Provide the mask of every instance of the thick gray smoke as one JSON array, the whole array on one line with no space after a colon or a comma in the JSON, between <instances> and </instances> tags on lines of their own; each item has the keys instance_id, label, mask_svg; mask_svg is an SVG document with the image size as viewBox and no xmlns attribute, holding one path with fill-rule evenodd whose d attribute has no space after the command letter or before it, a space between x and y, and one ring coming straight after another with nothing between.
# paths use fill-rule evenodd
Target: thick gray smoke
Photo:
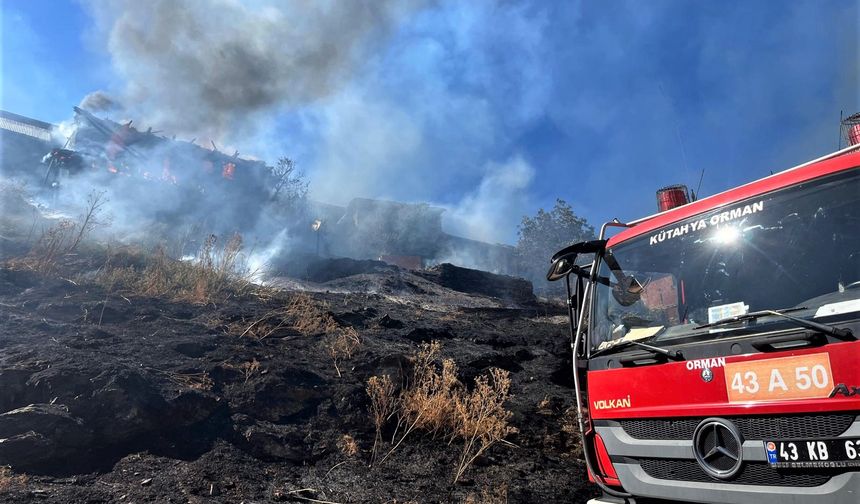
<instances>
[{"instance_id":1,"label":"thick gray smoke","mask_svg":"<svg viewBox=\"0 0 860 504\"><path fill-rule=\"evenodd\" d=\"M442 155L457 159L456 175L477 188L457 198L434 204L444 209L444 231L489 242L508 241L512 226L524 212L533 170L526 160L514 154L492 161L483 154L500 133L483 97L437 85L448 80L439 67L426 74L413 72L392 93L393 75L426 58L409 50L418 32L434 10L421 10L434 0L279 1L275 0L117 0L110 3L85 0L104 40L122 88L90 93L79 105L101 117L130 120L144 133L149 127L158 134L188 140L195 137L208 148L210 137L228 156L239 145L243 156L260 155L270 164L280 154L298 158L308 172L313 199L346 207L356 196L410 202L434 200L440 191L427 185L427 172L453 171L452 164L439 164ZM145 173L149 178L164 178L162 160L170 157L169 169L180 182L163 190L125 178L110 183L111 209L117 234L158 235L148 230L155 223L173 229L192 221L222 233L240 231L268 257L301 248L301 233L285 231L283 214L263 190L269 183L264 174L249 181L247 187L212 185L196 195L184 191L199 174L200 161L177 163L171 147L145 147L154 139L143 138L138 156L126 153L128 166L120 171ZM372 238L373 232L341 239L352 252L332 249L331 254L374 258L378 255L432 255L434 246L461 265L483 267L473 250L461 250L470 240L432 240L443 230L400 232L398 225L410 222L409 207L385 209L403 218L399 224L380 218L378 224L362 213L360 230L382 230L398 239L398 247ZM266 126L287 116L305 122L293 140L276 137L275 129ZM67 182L66 194L86 195L86 186L102 184L103 174ZM482 61L470 58L472 41L465 41L453 56L481 76ZM438 133L439 124L460 123L470 133L453 137ZM326 220L331 239L340 216L316 214L309 217ZM458 18L458 4L450 4L435 16ZM452 39L459 22L443 23ZM489 3L475 8L494 12L495 4ZM458 160L463 152L471 152L465 162ZM483 36L481 29L465 38Z\"/></svg>"},{"instance_id":2,"label":"thick gray smoke","mask_svg":"<svg viewBox=\"0 0 860 504\"><path fill-rule=\"evenodd\" d=\"M120 104L112 97L103 91L95 91L86 95L81 101L78 106L93 113L102 112L109 112L114 111L120 108Z\"/></svg>"},{"instance_id":3,"label":"thick gray smoke","mask_svg":"<svg viewBox=\"0 0 860 504\"><path fill-rule=\"evenodd\" d=\"M115 68L126 81L124 104L138 120L174 133L217 137L253 127L255 114L284 105L302 105L329 94L345 81L369 48L383 39L402 18L424 2L420 0L358 0L345 2L300 0L296 2L219 0L119 0L112 2L91 2L90 9L108 38L108 48Z\"/></svg>"}]
</instances>

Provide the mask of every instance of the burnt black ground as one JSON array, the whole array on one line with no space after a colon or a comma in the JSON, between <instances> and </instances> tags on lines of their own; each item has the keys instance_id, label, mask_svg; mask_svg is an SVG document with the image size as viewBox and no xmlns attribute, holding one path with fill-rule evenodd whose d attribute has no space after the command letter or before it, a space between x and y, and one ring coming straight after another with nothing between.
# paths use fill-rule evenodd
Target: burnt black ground
<instances>
[{"instance_id":1,"label":"burnt black ground","mask_svg":"<svg viewBox=\"0 0 860 504\"><path fill-rule=\"evenodd\" d=\"M460 502L481 490L507 488L508 502L583 502L594 493L575 454L576 439L562 429L572 397L565 319L557 306L537 304L519 308L499 303L459 308L436 291L433 306L387 294L342 292L317 292L309 294L342 324L356 328L363 342L352 358L342 364L340 378L325 351L326 334L308 335L284 327L262 341L237 335L236 329L287 303L296 294L282 291L269 297L246 296L204 306L142 296L119 296L94 285L4 267L0 272L0 463L28 476L27 486L15 486L0 497L2 502L92 503L123 502L306 502L297 496L332 502ZM443 356L455 359L465 383L494 366L511 371L513 424L519 432L507 438L513 446L498 444L476 462L459 484L451 484L461 446L413 434L385 464L371 468L367 464L374 435L364 388L368 377L386 372L397 379L421 341L441 340ZM345 455L337 446L344 434L354 437L361 450L356 456ZM259 369L246 377L242 365L258 361Z\"/></svg>"}]
</instances>

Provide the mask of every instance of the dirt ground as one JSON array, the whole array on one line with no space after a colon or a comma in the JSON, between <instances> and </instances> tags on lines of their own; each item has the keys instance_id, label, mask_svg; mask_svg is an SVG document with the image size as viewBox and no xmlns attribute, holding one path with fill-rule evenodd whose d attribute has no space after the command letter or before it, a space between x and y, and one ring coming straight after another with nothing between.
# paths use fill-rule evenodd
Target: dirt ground
<instances>
[{"instance_id":1,"label":"dirt ground","mask_svg":"<svg viewBox=\"0 0 860 504\"><path fill-rule=\"evenodd\" d=\"M396 269L371 270L317 284L281 278L274 288L238 294L204 304L112 291L90 280L85 267L74 276L41 273L7 264L0 268L0 501L60 503L165 502L496 503L583 502L594 493L579 459L571 411L572 389L566 324L561 306L536 302L516 303L508 294L496 298L474 289L457 287L456 270L445 270L445 285L434 281L434 274L419 276ZM370 376L388 374L398 386L407 381L413 353L430 340L442 342L441 357L454 359L458 366L457 378L467 387L493 367L510 371L511 387L507 404L515 431L478 458L457 483L452 483L464 442L415 432L383 462L369 466L375 434L365 387ZM346 333L358 336L350 355L334 361L329 352L337 334ZM383 451L391 449L392 424L383 429ZM4 253L21 252L6 242ZM510 280L501 279L504 289L510 290Z\"/></svg>"}]
</instances>

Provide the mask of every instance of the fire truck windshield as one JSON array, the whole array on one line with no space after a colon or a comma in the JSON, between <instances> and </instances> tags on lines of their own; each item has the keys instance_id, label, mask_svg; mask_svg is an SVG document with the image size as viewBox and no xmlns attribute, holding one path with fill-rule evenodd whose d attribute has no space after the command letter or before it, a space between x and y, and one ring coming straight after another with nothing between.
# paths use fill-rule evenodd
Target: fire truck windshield
<instances>
[{"instance_id":1,"label":"fire truck windshield","mask_svg":"<svg viewBox=\"0 0 860 504\"><path fill-rule=\"evenodd\" d=\"M740 328L728 326L715 330L696 327L758 310L795 307L792 316L827 321L830 315L860 314L860 168L767 193L684 220L624 242L608 249L601 264L595 291L590 338L592 349L601 349L620 341L652 337L657 341L696 334L714 338L728 334ZM778 316L756 321L756 327L766 331L768 325L779 321Z\"/></svg>"}]
</instances>

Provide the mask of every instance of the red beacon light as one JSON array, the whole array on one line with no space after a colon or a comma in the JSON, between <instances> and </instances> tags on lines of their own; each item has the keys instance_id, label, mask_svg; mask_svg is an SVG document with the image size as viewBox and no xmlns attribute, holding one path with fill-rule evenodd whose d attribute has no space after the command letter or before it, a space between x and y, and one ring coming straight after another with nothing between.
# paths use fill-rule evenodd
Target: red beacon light
<instances>
[{"instance_id":1,"label":"red beacon light","mask_svg":"<svg viewBox=\"0 0 860 504\"><path fill-rule=\"evenodd\" d=\"M856 113L843 119L841 126L843 135L849 146L860 144L860 113Z\"/></svg>"},{"instance_id":2,"label":"red beacon light","mask_svg":"<svg viewBox=\"0 0 860 504\"><path fill-rule=\"evenodd\" d=\"M680 185L672 185L659 189L656 194L657 197L658 211L663 212L689 203L691 199L689 193L688 188L684 185L678 184Z\"/></svg>"}]
</instances>

